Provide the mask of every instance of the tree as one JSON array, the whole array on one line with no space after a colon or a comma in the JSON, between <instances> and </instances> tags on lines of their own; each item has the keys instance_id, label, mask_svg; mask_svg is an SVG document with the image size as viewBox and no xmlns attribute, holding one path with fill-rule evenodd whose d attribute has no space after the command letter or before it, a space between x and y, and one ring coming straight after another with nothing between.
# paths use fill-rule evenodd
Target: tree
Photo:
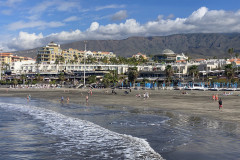
<instances>
[{"instance_id":1,"label":"tree","mask_svg":"<svg viewBox=\"0 0 240 160\"><path fill-rule=\"evenodd\" d=\"M62 72L61 72L58 77L60 81L61 84L63 84L63 82L65 79L64 73Z\"/></svg>"},{"instance_id":2,"label":"tree","mask_svg":"<svg viewBox=\"0 0 240 160\"><path fill-rule=\"evenodd\" d=\"M96 83L96 76L94 75L92 75L88 77L88 83L92 84L90 83Z\"/></svg>"},{"instance_id":3,"label":"tree","mask_svg":"<svg viewBox=\"0 0 240 160\"><path fill-rule=\"evenodd\" d=\"M107 87L112 83L118 82L118 78L117 71L110 71L110 72L104 75L103 81L102 81L105 87Z\"/></svg>"},{"instance_id":4,"label":"tree","mask_svg":"<svg viewBox=\"0 0 240 160\"><path fill-rule=\"evenodd\" d=\"M228 51L229 55L230 53L231 59L234 52L234 48L229 48Z\"/></svg>"},{"instance_id":5,"label":"tree","mask_svg":"<svg viewBox=\"0 0 240 160\"><path fill-rule=\"evenodd\" d=\"M78 57L75 53L73 56L74 58L73 62L75 63L78 62Z\"/></svg>"},{"instance_id":6,"label":"tree","mask_svg":"<svg viewBox=\"0 0 240 160\"><path fill-rule=\"evenodd\" d=\"M118 56L118 58L117 58L119 62L119 64L127 64L127 58Z\"/></svg>"},{"instance_id":7,"label":"tree","mask_svg":"<svg viewBox=\"0 0 240 160\"><path fill-rule=\"evenodd\" d=\"M137 79L139 73L137 69L137 67L131 67L133 68L129 68L128 76L128 80L134 84L135 84L135 80Z\"/></svg>"},{"instance_id":8,"label":"tree","mask_svg":"<svg viewBox=\"0 0 240 160\"><path fill-rule=\"evenodd\" d=\"M62 56L56 56L55 63L56 64L62 63L65 62L65 58Z\"/></svg>"},{"instance_id":9,"label":"tree","mask_svg":"<svg viewBox=\"0 0 240 160\"><path fill-rule=\"evenodd\" d=\"M232 64L227 64L225 67L225 74L229 81L230 81L234 78L235 72L235 67L234 69Z\"/></svg>"},{"instance_id":10,"label":"tree","mask_svg":"<svg viewBox=\"0 0 240 160\"><path fill-rule=\"evenodd\" d=\"M189 74L192 75L193 81L196 76L197 78L199 73L198 66L194 65L193 65L190 67L189 68Z\"/></svg>"},{"instance_id":11,"label":"tree","mask_svg":"<svg viewBox=\"0 0 240 160\"><path fill-rule=\"evenodd\" d=\"M238 58L239 57L239 53L235 53L235 57Z\"/></svg>"},{"instance_id":12,"label":"tree","mask_svg":"<svg viewBox=\"0 0 240 160\"><path fill-rule=\"evenodd\" d=\"M25 83L26 78L27 78L25 74L22 74L20 77L21 80L24 85Z\"/></svg>"},{"instance_id":13,"label":"tree","mask_svg":"<svg viewBox=\"0 0 240 160\"><path fill-rule=\"evenodd\" d=\"M174 73L174 72L171 65L167 65L165 69L166 78L168 83L169 85L170 83L170 82Z\"/></svg>"},{"instance_id":14,"label":"tree","mask_svg":"<svg viewBox=\"0 0 240 160\"><path fill-rule=\"evenodd\" d=\"M91 64L96 62L98 60L96 58L90 55L90 56L87 57L86 62L86 63Z\"/></svg>"},{"instance_id":15,"label":"tree","mask_svg":"<svg viewBox=\"0 0 240 160\"><path fill-rule=\"evenodd\" d=\"M138 60L140 65L141 64L148 62L148 60L147 59L143 59L145 58L141 55Z\"/></svg>"},{"instance_id":16,"label":"tree","mask_svg":"<svg viewBox=\"0 0 240 160\"><path fill-rule=\"evenodd\" d=\"M104 57L100 59L101 62L105 64L107 64L109 62L107 57Z\"/></svg>"},{"instance_id":17,"label":"tree","mask_svg":"<svg viewBox=\"0 0 240 160\"><path fill-rule=\"evenodd\" d=\"M119 64L119 62L117 58L115 57L111 57L110 59L110 63L113 64Z\"/></svg>"},{"instance_id":18,"label":"tree","mask_svg":"<svg viewBox=\"0 0 240 160\"><path fill-rule=\"evenodd\" d=\"M37 83L38 82L42 82L43 80L43 78L44 77L40 76L39 72L36 76Z\"/></svg>"},{"instance_id":19,"label":"tree","mask_svg":"<svg viewBox=\"0 0 240 160\"><path fill-rule=\"evenodd\" d=\"M18 81L15 77L13 80L13 84L16 86L18 83Z\"/></svg>"}]
</instances>

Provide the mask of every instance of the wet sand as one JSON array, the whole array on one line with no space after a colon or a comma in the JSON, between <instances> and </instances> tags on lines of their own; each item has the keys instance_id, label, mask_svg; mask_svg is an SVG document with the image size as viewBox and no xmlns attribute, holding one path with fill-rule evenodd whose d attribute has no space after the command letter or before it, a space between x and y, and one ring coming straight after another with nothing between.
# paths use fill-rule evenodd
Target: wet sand
<instances>
[{"instance_id":1,"label":"wet sand","mask_svg":"<svg viewBox=\"0 0 240 160\"><path fill-rule=\"evenodd\" d=\"M138 108L143 109L158 109L164 111L169 111L176 112L193 115L194 116L200 116L207 117L213 119L225 121L240 122L240 100L239 91L235 91L232 95L227 96L223 95L223 91L187 91L188 94L182 94L182 91L176 90L133 90L129 92L129 90L116 89L117 94L112 94L112 89L93 89L93 94L89 96L89 100L86 104L86 95L88 95L89 89L65 89L61 88L55 89L12 89L0 88L0 96L15 97L21 97L26 98L27 102L27 96L30 94L32 98L42 99L51 101L55 103L60 103L62 95L64 98L64 103L67 103L67 97L69 97L69 103L73 103L83 105L93 106L98 105L104 106L125 107L129 106ZM219 110L218 106L218 102L212 100L212 94L218 94L220 99L222 97L223 105L223 109ZM146 92L150 93L149 94L149 98L136 97L136 94L142 94ZM128 91L129 94L125 94L124 91Z\"/></svg>"}]
</instances>

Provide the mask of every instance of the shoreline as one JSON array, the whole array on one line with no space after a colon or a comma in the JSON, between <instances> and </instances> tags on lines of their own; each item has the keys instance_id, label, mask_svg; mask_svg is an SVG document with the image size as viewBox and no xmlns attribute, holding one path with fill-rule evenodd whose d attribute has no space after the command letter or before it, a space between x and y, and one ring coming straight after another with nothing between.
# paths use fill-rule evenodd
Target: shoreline
<instances>
[{"instance_id":1,"label":"shoreline","mask_svg":"<svg viewBox=\"0 0 240 160\"><path fill-rule=\"evenodd\" d=\"M240 122L240 108L239 104L240 102L239 91L234 91L233 95L227 96L223 96L223 92L219 91L187 91L188 94L182 94L182 91L176 90L133 90L130 92L126 89L116 89L117 94L112 94L111 89L93 89L93 94L89 96L88 104L85 97L88 93L89 89L70 89L66 88L48 89L18 89L0 88L0 97L19 97L26 98L27 102L27 96L30 94L32 98L42 99L50 101L54 103L60 103L61 97L64 96L64 104L69 96L69 104L85 105L90 106L103 106L126 107L130 107L138 109L149 109L181 113L186 114L193 116L197 116L204 117L216 120L234 122ZM212 100L211 98L213 94L218 94L220 99L222 97L223 105L223 109L221 110L218 109L218 102ZM146 92L150 93L149 94L149 98L145 98L136 97L137 93L142 95ZM130 93L125 95L124 91L128 91Z\"/></svg>"}]
</instances>

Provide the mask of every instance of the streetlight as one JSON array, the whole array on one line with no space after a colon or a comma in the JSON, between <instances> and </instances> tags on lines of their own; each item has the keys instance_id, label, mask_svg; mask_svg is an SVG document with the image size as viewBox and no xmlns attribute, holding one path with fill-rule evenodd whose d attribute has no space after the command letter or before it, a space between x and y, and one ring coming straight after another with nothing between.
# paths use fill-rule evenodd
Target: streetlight
<instances>
[{"instance_id":1,"label":"streetlight","mask_svg":"<svg viewBox=\"0 0 240 160\"><path fill-rule=\"evenodd\" d=\"M87 41L84 41L85 46L84 57L84 88L85 86L85 69L86 71L85 61L86 49L86 45Z\"/></svg>"},{"instance_id":2,"label":"streetlight","mask_svg":"<svg viewBox=\"0 0 240 160\"><path fill-rule=\"evenodd\" d=\"M1 67L2 69L2 51L4 50L0 49L0 55L1 53L0 58L1 56L0 65L0 81L2 79L1 74L2 72Z\"/></svg>"}]
</instances>

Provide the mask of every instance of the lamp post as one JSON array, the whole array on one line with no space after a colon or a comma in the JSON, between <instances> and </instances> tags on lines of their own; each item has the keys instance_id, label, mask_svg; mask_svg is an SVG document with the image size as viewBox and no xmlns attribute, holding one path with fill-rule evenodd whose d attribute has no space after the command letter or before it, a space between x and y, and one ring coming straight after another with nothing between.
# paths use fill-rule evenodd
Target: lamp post
<instances>
[{"instance_id":1,"label":"lamp post","mask_svg":"<svg viewBox=\"0 0 240 160\"><path fill-rule=\"evenodd\" d=\"M85 86L85 73L86 67L85 63L86 49L86 45L87 41L84 41L85 46L84 57L84 88Z\"/></svg>"},{"instance_id":2,"label":"lamp post","mask_svg":"<svg viewBox=\"0 0 240 160\"><path fill-rule=\"evenodd\" d=\"M1 56L0 54L1 61L0 59L0 80L2 80L2 78L1 73L2 75L2 69L1 71L2 67L2 52L3 50L1 48L0 52Z\"/></svg>"}]
</instances>

